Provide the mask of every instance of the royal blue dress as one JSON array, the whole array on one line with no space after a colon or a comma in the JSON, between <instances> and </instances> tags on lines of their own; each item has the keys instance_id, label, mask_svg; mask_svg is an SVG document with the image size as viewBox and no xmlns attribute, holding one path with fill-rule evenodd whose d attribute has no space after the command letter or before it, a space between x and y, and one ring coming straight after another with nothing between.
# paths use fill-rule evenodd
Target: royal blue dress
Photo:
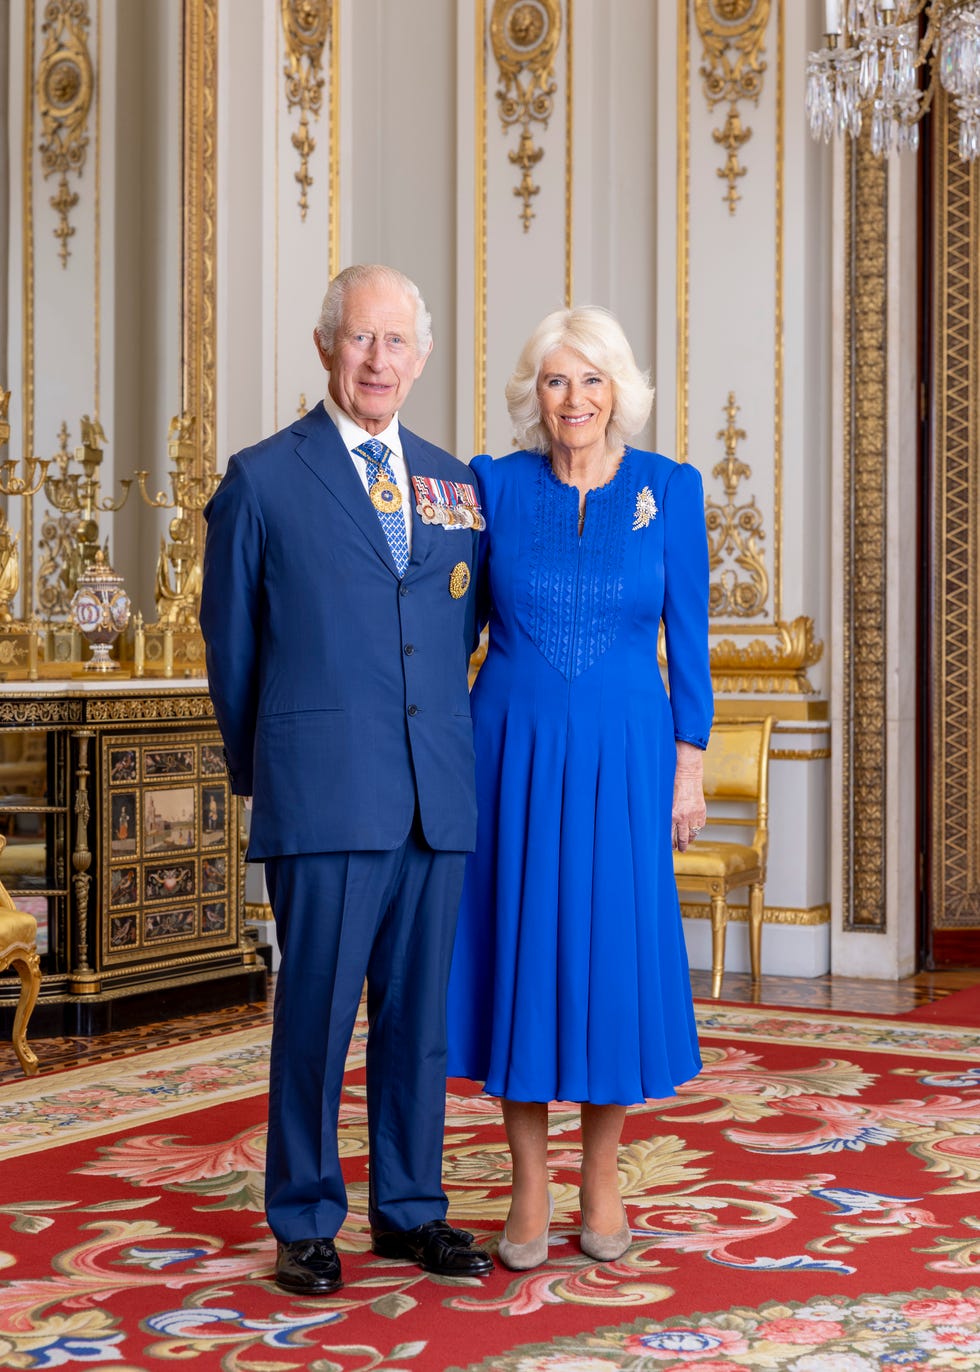
<instances>
[{"instance_id":1,"label":"royal blue dress","mask_svg":"<svg viewBox=\"0 0 980 1372\"><path fill-rule=\"evenodd\" d=\"M613 480L587 496L583 533L578 535L578 490L557 480L546 457L532 452L472 459L487 527L481 537L480 618L489 617L489 650L472 692L479 818L476 850L468 860L449 990L449 1074L483 1082L488 1093L516 1100L631 1104L671 1095L701 1067L672 856L671 818L677 739L705 747L714 711L708 659L708 558L701 477L694 467L629 448ZM663 686L656 647L661 619L665 627L670 696Z\"/></svg>"}]
</instances>

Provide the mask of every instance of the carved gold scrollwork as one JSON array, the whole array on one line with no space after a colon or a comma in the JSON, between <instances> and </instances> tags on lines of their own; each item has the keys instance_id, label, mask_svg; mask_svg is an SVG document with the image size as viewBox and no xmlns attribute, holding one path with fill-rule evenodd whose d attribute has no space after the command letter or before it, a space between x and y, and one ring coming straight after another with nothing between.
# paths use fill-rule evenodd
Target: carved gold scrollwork
<instances>
[{"instance_id":1,"label":"carved gold scrollwork","mask_svg":"<svg viewBox=\"0 0 980 1372\"><path fill-rule=\"evenodd\" d=\"M80 565L76 535L79 521L77 515L48 512L41 522L39 546L41 557L37 575L37 597L40 610L47 619L63 619L67 617L77 581Z\"/></svg>"},{"instance_id":2,"label":"carved gold scrollwork","mask_svg":"<svg viewBox=\"0 0 980 1372\"><path fill-rule=\"evenodd\" d=\"M308 190L313 183L308 164L317 144L310 131L310 118L318 119L322 108L324 80L322 73L323 52L330 26L331 0L280 0L281 19L286 48L285 69L287 110L300 110L299 130L292 135L291 141L300 157L300 170L294 175L301 189L299 204L301 218L305 220L309 205Z\"/></svg>"},{"instance_id":3,"label":"carved gold scrollwork","mask_svg":"<svg viewBox=\"0 0 980 1372\"><path fill-rule=\"evenodd\" d=\"M820 661L823 653L823 642L814 638L812 618L800 615L793 622L776 624L777 640L756 639L740 647L733 639L722 639L713 644L710 650L710 664L713 686L716 692L810 694L813 690L805 670Z\"/></svg>"},{"instance_id":4,"label":"carved gold scrollwork","mask_svg":"<svg viewBox=\"0 0 980 1372\"><path fill-rule=\"evenodd\" d=\"M716 173L729 184L723 199L728 203L730 214L734 214L740 197L736 184L748 171L739 161L740 150L752 135L752 129L743 126L737 109L739 101L750 100L757 105L762 91L762 74L767 69L762 57L770 10L770 0L694 0L694 14L704 47L700 71L709 111L727 100L729 108L724 127L712 131L713 140L726 151L725 164Z\"/></svg>"},{"instance_id":5,"label":"carved gold scrollwork","mask_svg":"<svg viewBox=\"0 0 980 1372\"><path fill-rule=\"evenodd\" d=\"M491 41L499 72L497 96L502 127L505 132L514 125L520 128L518 148L507 153L509 161L521 170L521 179L514 192L523 202L520 214L526 234L535 215L530 202L541 191L530 173L544 155L544 149L535 147L531 131L532 121L537 121L546 129L553 110L553 100L557 85L552 75L561 34L561 11L557 0L495 0L490 23Z\"/></svg>"},{"instance_id":6,"label":"carved gold scrollwork","mask_svg":"<svg viewBox=\"0 0 980 1372\"><path fill-rule=\"evenodd\" d=\"M713 468L713 476L722 480L727 501L722 505L710 500L705 500L705 514L708 536L710 570L716 571L728 557L749 576L743 580L731 567L727 567L716 580L711 581L709 591L709 614L713 617L746 617L763 614L768 596L769 582L759 541L765 537L761 513L756 506L754 496L746 503L736 505L735 498L739 480L751 476L751 468L736 456L737 443L746 438L746 432L734 424L739 409L733 392L729 392L726 410L728 424L717 435L725 444L725 459Z\"/></svg>"},{"instance_id":7,"label":"carved gold scrollwork","mask_svg":"<svg viewBox=\"0 0 980 1372\"><path fill-rule=\"evenodd\" d=\"M38 65L36 90L43 134L39 147L44 177L59 176L57 192L50 200L60 219L54 233L64 268L70 255L68 241L76 233L68 218L80 199L69 187L68 172L81 176L88 144L87 121L94 89L92 64L86 36L90 23L87 0L47 0L41 32L45 35L45 45Z\"/></svg>"},{"instance_id":8,"label":"carved gold scrollwork","mask_svg":"<svg viewBox=\"0 0 980 1372\"><path fill-rule=\"evenodd\" d=\"M875 156L866 133L847 147L845 177L845 280L853 284L844 297L843 531L841 567L835 570L841 582L843 700L840 732L841 799L838 817L841 848L841 916L844 929L883 933L888 927L889 904L885 878L889 867L888 778L890 670L888 644L889 448L888 439L889 333L889 163Z\"/></svg>"}]
</instances>

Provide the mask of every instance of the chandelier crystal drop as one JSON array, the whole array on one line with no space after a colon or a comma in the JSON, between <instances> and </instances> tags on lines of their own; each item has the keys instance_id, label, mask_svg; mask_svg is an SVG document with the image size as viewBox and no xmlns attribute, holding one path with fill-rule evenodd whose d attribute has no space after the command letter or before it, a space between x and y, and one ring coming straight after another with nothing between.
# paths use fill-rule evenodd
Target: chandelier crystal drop
<instances>
[{"instance_id":1,"label":"chandelier crystal drop","mask_svg":"<svg viewBox=\"0 0 980 1372\"><path fill-rule=\"evenodd\" d=\"M843 0L825 0L826 47L808 55L806 78L806 116L812 136L828 144L835 133L859 137L865 110L870 112L871 149L877 157L886 155L893 149L915 151L919 143L919 121L930 106L935 72L953 101L960 121L959 152L964 161L980 157L980 0ZM930 56L934 57L929 85L923 90L919 71ZM926 19L925 36L920 40L920 18Z\"/></svg>"}]
</instances>

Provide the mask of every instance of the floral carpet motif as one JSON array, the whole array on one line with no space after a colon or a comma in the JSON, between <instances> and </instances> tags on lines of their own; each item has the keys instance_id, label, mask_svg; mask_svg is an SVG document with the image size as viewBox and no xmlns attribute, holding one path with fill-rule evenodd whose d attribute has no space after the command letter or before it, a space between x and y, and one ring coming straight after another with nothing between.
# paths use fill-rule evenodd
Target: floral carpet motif
<instances>
[{"instance_id":1,"label":"floral carpet motif","mask_svg":"<svg viewBox=\"0 0 980 1372\"><path fill-rule=\"evenodd\" d=\"M369 1253L363 1022L352 1045L342 1109L341 1148L349 1181L350 1215L339 1239L346 1285L328 1299L300 1300L278 1290L271 1279L275 1248L262 1214L268 1031L251 1029L101 1065L34 1078L0 1089L0 1156L6 1160L0 1215L0 1367L44 1368L98 1365L145 1372L194 1357L196 1368L259 1372L311 1367L316 1372L469 1372L628 1368L722 1372L751 1368L811 1372L980 1367L980 1028L709 1004L698 1006L704 1070L675 1097L629 1111L621 1159L621 1183L635 1242L618 1263L594 1264L578 1248L578 1111L562 1103L551 1108L550 1160L555 1208L549 1262L530 1273L496 1270L485 1282L440 1279ZM493 1249L506 1213L509 1166L497 1104L460 1081L449 1083L445 1173L451 1216Z\"/></svg>"}]
</instances>

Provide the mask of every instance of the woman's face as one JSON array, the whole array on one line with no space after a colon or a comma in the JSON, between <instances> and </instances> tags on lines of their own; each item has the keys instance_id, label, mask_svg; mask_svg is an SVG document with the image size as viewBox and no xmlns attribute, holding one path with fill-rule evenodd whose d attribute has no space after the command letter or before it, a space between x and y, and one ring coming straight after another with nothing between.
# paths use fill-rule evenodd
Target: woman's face
<instances>
[{"instance_id":1,"label":"woman's face","mask_svg":"<svg viewBox=\"0 0 980 1372\"><path fill-rule=\"evenodd\" d=\"M613 386L610 378L591 365L582 355L568 347L561 347L545 356L538 378L537 392L543 422L551 437L553 446L579 452L595 447L605 453L606 445L606 432L613 406Z\"/></svg>"}]
</instances>

